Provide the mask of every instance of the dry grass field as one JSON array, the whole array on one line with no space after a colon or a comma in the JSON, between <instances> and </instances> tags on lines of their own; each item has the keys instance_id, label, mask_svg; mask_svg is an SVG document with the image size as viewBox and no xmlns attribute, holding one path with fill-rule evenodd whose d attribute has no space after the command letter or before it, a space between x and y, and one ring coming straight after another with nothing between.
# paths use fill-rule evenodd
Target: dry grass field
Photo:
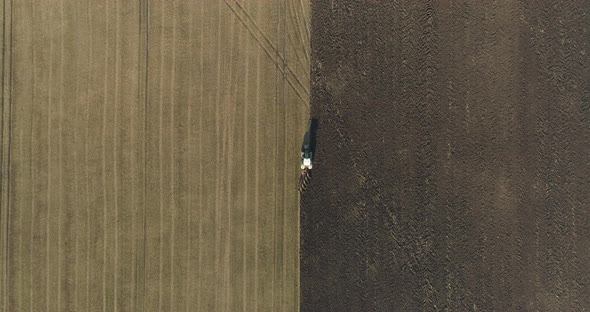
<instances>
[{"instance_id":1,"label":"dry grass field","mask_svg":"<svg viewBox=\"0 0 590 312\"><path fill-rule=\"evenodd\" d=\"M298 153L309 114L309 1L232 1L228 0L124 1L23 0L2 2L2 69L1 146L0 311L299 311L299 203L297 191Z\"/></svg>"}]
</instances>

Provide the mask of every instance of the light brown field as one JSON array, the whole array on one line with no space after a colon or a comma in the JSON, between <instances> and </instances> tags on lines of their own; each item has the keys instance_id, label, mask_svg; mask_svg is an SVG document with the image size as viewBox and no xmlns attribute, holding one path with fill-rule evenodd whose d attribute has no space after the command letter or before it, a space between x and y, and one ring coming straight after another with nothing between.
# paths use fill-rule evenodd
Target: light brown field
<instances>
[{"instance_id":1,"label":"light brown field","mask_svg":"<svg viewBox=\"0 0 590 312\"><path fill-rule=\"evenodd\" d=\"M297 190L298 152L309 114L309 1L215 1L122 1L23 0L3 2L3 26L2 55L1 246L0 311L299 311L299 207Z\"/></svg>"}]
</instances>

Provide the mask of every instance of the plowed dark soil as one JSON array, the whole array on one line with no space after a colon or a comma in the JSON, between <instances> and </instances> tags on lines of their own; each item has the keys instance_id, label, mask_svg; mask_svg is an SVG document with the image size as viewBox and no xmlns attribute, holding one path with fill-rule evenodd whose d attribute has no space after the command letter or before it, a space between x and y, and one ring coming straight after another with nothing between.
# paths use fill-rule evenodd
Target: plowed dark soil
<instances>
[{"instance_id":1,"label":"plowed dark soil","mask_svg":"<svg viewBox=\"0 0 590 312\"><path fill-rule=\"evenodd\" d=\"M313 180L302 197L301 224L301 311L368 311L493 310L590 311L590 3L586 1L484 1L333 1L312 2L312 116L319 120Z\"/></svg>"}]
</instances>

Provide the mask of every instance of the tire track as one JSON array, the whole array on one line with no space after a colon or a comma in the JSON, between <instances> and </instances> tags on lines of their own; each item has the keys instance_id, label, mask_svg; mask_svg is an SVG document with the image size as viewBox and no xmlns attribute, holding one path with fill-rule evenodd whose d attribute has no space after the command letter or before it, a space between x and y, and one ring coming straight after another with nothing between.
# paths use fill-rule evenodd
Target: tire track
<instances>
[{"instance_id":1,"label":"tire track","mask_svg":"<svg viewBox=\"0 0 590 312\"><path fill-rule=\"evenodd\" d=\"M299 0L299 2L301 9L302 14L302 18L304 25L312 26L309 18L306 14L306 12L304 4L304 0ZM307 37L305 41L303 41L309 43L311 42L310 37L309 28L307 33L306 31L305 34L307 34ZM308 54L311 56L311 53Z\"/></svg>"},{"instance_id":2,"label":"tire track","mask_svg":"<svg viewBox=\"0 0 590 312\"><path fill-rule=\"evenodd\" d=\"M272 239L273 249L273 267L271 297L271 311L277 311L276 304L277 255L277 220L278 198L278 172L278 157L279 151L278 144L279 140L278 131L278 127L279 107L281 107L279 104L280 94L279 89L280 83L279 72L283 67L279 66L279 50L275 47L273 63L276 64L275 68L275 105L273 105L274 121L274 140L273 159L275 160L272 166L273 170L272 177L273 175L273 221L272 225L273 231ZM279 39L281 15L280 4L280 0L276 0L276 15L275 36L276 43L278 46ZM284 63L284 59L280 59Z\"/></svg>"},{"instance_id":3,"label":"tire track","mask_svg":"<svg viewBox=\"0 0 590 312\"><path fill-rule=\"evenodd\" d=\"M76 147L73 158L74 158L74 189L75 195L74 204L75 208L74 217L74 228L73 233L82 233L81 226L79 226L81 215L80 211L78 207L82 206L80 199L81 189L79 185L79 172L78 168L80 161L78 151L80 145L79 140L79 130L74 135L74 144ZM78 296L79 288L78 276L80 257L80 235L75 235L74 259L74 281L73 285L74 291L74 310L79 311L79 294ZM74 97L78 102L79 98L80 84L80 79L76 79ZM80 118L82 114L80 109L77 105L74 110L74 114L76 122L80 122ZM79 61L77 58L76 63L76 72L78 75L79 65ZM79 3L76 3L76 16L79 11Z\"/></svg>"},{"instance_id":4,"label":"tire track","mask_svg":"<svg viewBox=\"0 0 590 312\"><path fill-rule=\"evenodd\" d=\"M6 106L6 85L5 81L6 77L6 24L6 1L2 1L2 6L2 87L2 93L0 113L1 113L0 138L1 147L0 158L0 166L1 170L0 175L0 230L2 233L0 240L0 249L2 252L1 256L2 274L0 282L1 290L0 288L1 295L0 293L1 304L3 311L7 311L8 281L7 282L8 266L8 252L7 248L8 240L8 231L6 227L6 223L7 219L5 215L8 210L5 204L5 197L6 193L5 188L7 184L5 181L5 157L4 155L6 151L5 144L5 132L7 132L11 129L4 131L7 124L5 116Z\"/></svg>"},{"instance_id":5,"label":"tire track","mask_svg":"<svg viewBox=\"0 0 590 312\"><path fill-rule=\"evenodd\" d=\"M286 280L286 229L286 216L285 209L287 205L286 193L285 188L287 184L286 181L286 175L285 164L289 163L287 156L287 122L286 124L288 108L286 101L286 69L288 65L287 42L288 34L287 30L288 12L288 5L286 1L281 1L283 5L282 12L283 36L282 34L283 56L283 74L281 87L282 89L282 103L281 107L283 110L282 122L283 120L283 165L279 164L280 171L282 171L282 184L283 186L281 191L282 201L282 223L280 227L281 231L281 281L279 303L281 311L285 310L284 292Z\"/></svg>"},{"instance_id":6,"label":"tire track","mask_svg":"<svg viewBox=\"0 0 590 312\"><path fill-rule=\"evenodd\" d=\"M123 29L134 29L134 32L128 32L135 35L134 42L135 46L131 45L129 51L121 56L121 63L126 64L122 61L128 56L134 56L135 68L137 75L134 82L137 86L137 92L134 97L130 87L128 95L122 102L133 102L131 114L123 117L129 119L130 134L125 142L133 146L130 158L125 158L122 152L123 159L130 164L130 180L131 190L126 192L130 198L124 201L132 206L122 210L126 212L124 219L131 222L131 228L124 227L125 246L121 248L125 254L122 258L126 264L126 269L123 274L123 287L124 293L120 296L124 299L121 310L127 310L138 311L137 305L138 291L138 277L140 273L138 269L140 260L138 229L139 211L143 202L141 198L141 175L146 173L142 171L143 163L143 144L142 139L146 134L142 133L143 121L142 101L140 95L144 72L141 53L142 49L142 1L138 0L133 7L127 6L122 9L123 14L129 9L137 24L127 23ZM132 72L127 67L123 72L125 76L133 77ZM122 39L123 52L127 46ZM129 270L132 276L129 280ZM119 38L124 37L120 33ZM124 120L121 124L127 124ZM135 47L136 55L133 48Z\"/></svg>"},{"instance_id":7,"label":"tire track","mask_svg":"<svg viewBox=\"0 0 590 312\"><path fill-rule=\"evenodd\" d=\"M290 73L296 75L302 75L305 80L309 81L309 71L305 70L310 68L309 62L305 55L306 52L296 48L304 43L298 43L297 40L299 38L294 38L295 35L290 31L286 31L285 35L288 39L289 44L294 52L296 61L300 65L295 65L295 68L299 68L301 65L301 69L296 73ZM299 56L303 53L304 57Z\"/></svg>"},{"instance_id":8,"label":"tire track","mask_svg":"<svg viewBox=\"0 0 590 312\"><path fill-rule=\"evenodd\" d=\"M130 260L131 268L131 280L126 282L126 286L130 286L131 290L130 298L124 295L125 302L130 305L132 311L138 311L137 305L138 291L138 268L140 261L138 247L139 243L138 230L139 208L143 201L139 198L140 190L139 192L142 170L142 158L144 145L141 142L141 136L145 137L146 133L142 133L143 124L142 115L142 103L140 94L141 90L143 69L142 56L141 57L142 45L142 38L141 34L142 26L142 5L141 0L138 0L134 13L134 18L137 18L138 23L136 24L137 52L136 58L137 64L137 93L135 99L134 115L131 122L131 143L134 149L130 163L134 164L131 176L131 203L132 209L130 209L131 219L131 229L130 233L125 235L130 240L131 255Z\"/></svg>"},{"instance_id":9,"label":"tire track","mask_svg":"<svg viewBox=\"0 0 590 312\"><path fill-rule=\"evenodd\" d=\"M106 145L107 118L108 86L108 52L109 42L108 37L105 40L105 51L104 56L105 60L104 69L105 67L104 82L104 93L102 129L101 133L102 147L102 175L103 197L103 257L102 280L103 292L102 296L103 306L103 311L106 311L107 307L107 294L106 296L107 288L106 278L107 270L107 248L108 244L107 237L107 183L106 178L107 174L106 167ZM105 34L109 34L109 26L108 9L105 7ZM108 7L108 0L106 2L106 7Z\"/></svg>"},{"instance_id":10,"label":"tire track","mask_svg":"<svg viewBox=\"0 0 590 312\"><path fill-rule=\"evenodd\" d=\"M159 139L158 143L159 147L159 176L158 180L159 188L159 241L159 268L158 291L158 308L161 312L163 305L162 291L163 269L163 254L164 218L163 211L164 207L163 198L163 158L164 153L163 148L163 139L164 139L162 131L164 125L163 123L164 79L164 43L160 41L160 73L159 88L160 92L159 105ZM165 13L164 6L165 2L161 2L161 24L165 26ZM160 30L160 38L165 38L164 31L164 26Z\"/></svg>"},{"instance_id":11,"label":"tire track","mask_svg":"<svg viewBox=\"0 0 590 312\"><path fill-rule=\"evenodd\" d=\"M10 205L11 199L10 195L11 189L11 160L12 124L12 83L13 75L12 68L13 42L12 37L13 29L12 25L13 19L13 4L10 0L10 9L6 10L6 3L4 1L3 10L4 21L3 30L3 45L2 86L3 90L2 107L2 133L1 137L2 141L2 153L0 162L4 171L1 180L3 184L0 189L2 190L2 204L6 201L5 207L2 212L3 217L2 222L5 227L3 230L4 234L2 241L4 245L3 266L4 273L3 276L3 295L5 311L10 307L8 288L10 281L9 265L10 259L10 242L8 238L10 233ZM6 22L7 16L6 11L10 13L10 19L8 23ZM8 68L6 68L7 58L6 50L8 50ZM7 39L7 27L9 27L9 34Z\"/></svg>"},{"instance_id":12,"label":"tire track","mask_svg":"<svg viewBox=\"0 0 590 312\"><path fill-rule=\"evenodd\" d=\"M247 12L243 8L239 3L234 0L224 0L225 4L229 7L234 14L250 32L254 38L258 41L267 55L272 59L277 68L283 73L287 72L292 73L293 71L290 67L284 68L280 66L284 61L277 49L263 32L258 27ZM309 107L308 101L305 99L309 98L309 91L296 75L288 75L287 80L305 106ZM231 1L236 4L235 7L226 1ZM249 26L248 21L253 25L254 26ZM244 14L244 17L240 16ZM257 32L259 35L255 35Z\"/></svg>"},{"instance_id":13,"label":"tire track","mask_svg":"<svg viewBox=\"0 0 590 312\"><path fill-rule=\"evenodd\" d=\"M137 248L138 242L137 231L137 221L138 209L140 202L136 194L137 180L141 180L138 178L141 166L136 165L133 169L131 176L131 200L132 204L131 215L131 233L130 237L131 243L131 258L133 261L131 267L131 281L126 282L131 285L131 299L131 311L137 311L137 279L138 274L137 270L138 264L138 253ZM138 87L135 100L137 101L136 114L131 122L132 128L132 143L137 150L137 148L135 136L141 136L141 131L136 127L135 123L141 119L141 102L139 94L140 90L142 69L141 68L141 0L136 4L138 5L137 18L139 22L137 26L138 45L137 63L138 71L137 82ZM140 156L142 152L138 152L135 150L131 161L134 165L141 162L138 158L138 153Z\"/></svg>"},{"instance_id":14,"label":"tire track","mask_svg":"<svg viewBox=\"0 0 590 312\"><path fill-rule=\"evenodd\" d=\"M171 174L170 185L171 194L170 198L171 222L170 249L170 282L169 286L170 296L170 310L174 312L174 247L175 227L176 207L174 194L176 194L175 187L176 186L175 179L176 175L174 166L175 162L174 151L175 145L174 134L175 118L174 113L175 95L174 88L175 84L176 48L176 22L177 18L175 16L176 10L175 1L173 0L172 5L173 18L172 19L172 60L170 86L170 104L171 108L170 131L170 176Z\"/></svg>"},{"instance_id":15,"label":"tire track","mask_svg":"<svg viewBox=\"0 0 590 312\"><path fill-rule=\"evenodd\" d=\"M309 72L308 72L303 69L311 67L306 62L304 58L299 56L300 53L295 49L294 51L296 63L295 66L297 69L301 67L299 71L303 77L304 79L309 80ZM293 35L289 32L284 35L287 36L288 40L290 46L295 47L299 44L296 43L297 38L293 38L294 35ZM290 74L296 75L299 73L292 73Z\"/></svg>"},{"instance_id":16,"label":"tire track","mask_svg":"<svg viewBox=\"0 0 590 312\"><path fill-rule=\"evenodd\" d=\"M297 10L291 2L288 2L287 5L290 9L287 14L291 16L291 22L296 31L295 32L299 40L299 44L293 46L294 52L299 50L304 53L302 54L306 64L310 65L310 55L309 46L306 44L309 43L309 35L307 32L308 28L306 26L305 22L300 19L298 13L297 15ZM307 71L303 73L308 77L310 73ZM304 38L304 32L306 35Z\"/></svg>"},{"instance_id":17,"label":"tire track","mask_svg":"<svg viewBox=\"0 0 590 312\"><path fill-rule=\"evenodd\" d=\"M144 117L143 122L143 133L144 137L143 144L143 173L144 177L143 184L143 205L142 210L143 223L142 230L142 251L141 268L140 272L142 273L141 290L141 296L135 301L141 301L141 311L146 311L146 279L147 271L146 267L147 241L147 189L148 185L147 154L148 125L149 83L149 31L150 27L149 16L149 0L144 1L140 1L140 34L141 36L142 26L145 33L143 37L144 50L140 51L140 55L144 57L145 61L143 63L145 70L145 77L143 83L143 90L140 89L140 95L143 96L143 113ZM140 79L139 85L141 89L142 82ZM142 15L145 22L142 24ZM141 40L140 42L140 50L141 48ZM141 57L139 59L141 62Z\"/></svg>"},{"instance_id":18,"label":"tire track","mask_svg":"<svg viewBox=\"0 0 590 312\"><path fill-rule=\"evenodd\" d=\"M52 88L48 88L47 122L48 127L47 132L47 143L48 147L47 160L48 167L47 172L48 177L47 181L47 206L48 204L47 213L46 236L47 237L46 254L46 310L50 312L50 283L51 279L50 256L50 244L51 240L50 229L51 203L51 170L50 166L51 162L51 117L52 95ZM53 40L50 40L49 66L48 81L51 82L52 80L53 73L51 60L53 59Z\"/></svg>"},{"instance_id":19,"label":"tire track","mask_svg":"<svg viewBox=\"0 0 590 312\"><path fill-rule=\"evenodd\" d=\"M189 179L189 183L190 187L187 198L188 215L187 217L188 221L187 232L187 254L185 266L187 268L185 280L186 288L185 292L186 304L186 312L189 312L191 287L193 279L191 274L192 270L192 238L191 234L192 216L192 199L194 182L193 181L193 157L190 157L188 165ZM192 103L194 103L194 90L193 92L194 81L191 76L191 86L188 91L188 103L189 101L187 116L189 125L188 132L188 143L190 147L189 149L191 156L195 153L191 136L193 133L193 120ZM192 43L194 39L193 26L193 17L194 15L191 7L189 15L189 39ZM200 100L199 104L200 108L203 104ZM202 205L198 205L199 212ZM199 159L202 156L199 150ZM202 143L199 141L199 149ZM201 73L200 79L202 79L202 73ZM200 65L202 67L202 59ZM201 171L199 171L199 175L201 175ZM201 135L200 130L199 131L199 135ZM202 50L200 54L202 56Z\"/></svg>"},{"instance_id":20,"label":"tire track","mask_svg":"<svg viewBox=\"0 0 590 312\"><path fill-rule=\"evenodd\" d=\"M225 298L220 299L225 303L225 309L229 311L233 300L232 293L234 287L231 276L231 272L232 242L233 229L232 224L232 206L234 195L232 190L234 165L233 164L233 158L234 142L233 138L235 118L235 114L238 89L238 75L237 70L234 70L236 58L234 56L234 49L235 21L233 16L230 16L230 42L228 71L229 83L229 90L225 93L223 126L222 133L222 147L224 158L222 165L223 177L223 182L219 190L226 194L219 199L226 211L227 220L225 220L227 227L225 234L223 255L222 285L223 284ZM238 31L238 47L241 39Z\"/></svg>"},{"instance_id":21,"label":"tire track","mask_svg":"<svg viewBox=\"0 0 590 312\"><path fill-rule=\"evenodd\" d=\"M199 93L200 97L199 116L199 121L198 125L199 131L199 158L203 158L203 121L202 121L204 101L204 48L203 50L204 44L204 9L205 7L204 2L201 2L200 19L201 23L200 28L200 88ZM197 275L200 279L202 272L202 249L203 227L202 223L203 215L203 203L202 199L204 194L203 189L203 167L202 162L199 162L199 204L198 247L199 251L198 256L198 264ZM201 307L201 288L198 288L197 297L197 307Z\"/></svg>"},{"instance_id":22,"label":"tire track","mask_svg":"<svg viewBox=\"0 0 590 312\"><path fill-rule=\"evenodd\" d=\"M89 96L92 73L92 65L90 67L93 48L93 37L92 20L90 12L90 0L88 0L86 13L89 37L88 58L88 68L89 66L86 90L86 121L84 147L85 182L86 188L85 192L86 194L86 217L87 215L86 226L87 231L86 240L87 244L86 259L86 266L87 270L86 275L86 296L87 300L86 311L90 311L90 252L91 246L90 241L91 226L90 207L91 203L90 198L90 178L88 162L88 149L90 122L90 105Z\"/></svg>"},{"instance_id":23,"label":"tire track","mask_svg":"<svg viewBox=\"0 0 590 312\"><path fill-rule=\"evenodd\" d=\"M60 22L61 26L60 55L60 70L59 79L60 83L59 96L59 100L58 137L58 151L59 173L59 178L58 194L62 194L64 190L63 181L63 155L64 151L63 146L63 121L64 115L63 110L64 102L63 98L64 94L64 61L65 47L64 43L65 39L65 30L64 9L63 0L60 0ZM63 196L59 196L59 204L57 208L58 220L58 257L57 266L58 264L57 273L58 282L57 293L57 310L61 312L62 290L62 260L63 256L62 239L63 230L62 223L62 216Z\"/></svg>"},{"instance_id":24,"label":"tire track","mask_svg":"<svg viewBox=\"0 0 590 312\"><path fill-rule=\"evenodd\" d=\"M229 287L227 305L228 310L238 310L239 304L242 303L242 310L244 299L238 297L243 294L244 290L240 291L239 287L244 285L247 278L245 269L236 275L232 275L232 268L235 268L241 260L242 264L239 268L243 268L246 262L246 258L244 254L246 237L238 234L242 225L241 234L245 234L245 214L247 203L242 199L242 219L240 223L237 208L240 206L238 202L240 195L240 182L239 178L240 170L246 179L247 177L246 167L239 166L239 157L233 158L238 155L243 158L247 158L247 152L243 141L241 153L238 134L240 119L243 123L243 131L246 136L246 120L239 118L240 114L240 107L247 111L247 98L240 104L239 97L242 85L245 95L248 82L248 71L241 65L248 62L248 56L244 56L245 61L240 59L240 55L243 50L248 50L243 48L244 43L243 28L236 25L234 17L232 17L232 33L237 33L237 41L235 49L235 56L232 55L231 65L235 70L235 84L233 99L230 97L230 108L227 140L228 144L228 185L229 189L228 204L228 222L230 231L228 247L229 248L227 261L228 267L227 278ZM235 246L242 242L242 249L241 251ZM242 187L247 193L247 182ZM244 78L239 74L244 73ZM241 284L239 278L243 279Z\"/></svg>"},{"instance_id":25,"label":"tire track","mask_svg":"<svg viewBox=\"0 0 590 312\"><path fill-rule=\"evenodd\" d=\"M242 310L247 312L247 283L248 279L247 272L247 243L249 236L247 230L247 226L248 196L249 186L248 157L248 121L249 103L248 99L249 93L249 62L250 58L246 55L245 60L244 70L246 74L244 85L244 114L243 118L244 122L242 130L244 134L243 139L243 149L244 157L243 170L244 176L243 213L242 217L243 229L242 236L243 240L242 253L243 263L242 270L243 274L242 295ZM249 42L246 42L246 51L250 51L250 46Z\"/></svg>"},{"instance_id":26,"label":"tire track","mask_svg":"<svg viewBox=\"0 0 590 312\"><path fill-rule=\"evenodd\" d=\"M221 175L220 164L222 163L221 159L222 151L219 143L216 143L216 155L215 178L215 197L214 201L215 213L215 224L216 228L215 233L215 246L217 246L220 237L219 224L221 223L221 219L219 211L220 205L219 200L221 183L220 179ZM222 53L218 53L216 58L217 64L216 76L217 76L215 104L215 114L216 128L215 137L217 141L219 141L220 135L220 108L222 103L221 98L221 85L220 81L221 77L221 59ZM220 285L219 277L220 273L218 269L221 265L220 248L215 248L215 262L216 266L215 275L215 286L216 294L222 293L222 285ZM220 1L218 1L218 12L217 35L217 51L221 51L221 40L222 34L221 30L222 18ZM217 295L214 300L214 306L216 307L220 306L220 299Z\"/></svg>"},{"instance_id":27,"label":"tire track","mask_svg":"<svg viewBox=\"0 0 590 312\"><path fill-rule=\"evenodd\" d=\"M22 277L23 267L22 255L23 227L23 213L20 211L15 209L12 224L18 223L18 227L13 231L18 233L18 241L18 254L17 258L18 268L14 284L18 285L14 288L18 289L17 294L13 295L16 297L14 305L18 309L22 309L23 303L22 297L23 293ZM18 142L14 142L18 147L18 158L24 159L23 154L22 133L19 133L18 138ZM16 198L15 201L19 201ZM10 307L10 301L9 304Z\"/></svg>"},{"instance_id":28,"label":"tire track","mask_svg":"<svg viewBox=\"0 0 590 312\"><path fill-rule=\"evenodd\" d=\"M228 71L227 78L224 75L224 81L230 81L219 88L228 88L221 94L217 108L219 113L217 122L220 126L220 131L217 138L221 142L219 149L221 155L219 169L219 178L216 196L216 202L218 205L219 219L218 228L220 240L219 252L218 293L216 306L228 310L226 305L229 298L229 286L226 277L226 272L228 268L226 261L229 257L229 244L228 240L231 234L231 228L224 228L230 224L226 218L230 217L229 212L224 210L228 205L228 198L232 194L225 194L229 178L227 173L228 169L228 152L227 147L228 119L229 115L225 113L230 103L233 84L232 83L232 66L231 66L233 46L233 18L230 16L230 26L232 27L229 32L230 36L229 45L229 56L225 54L222 68L218 75L223 75L226 71L225 65L228 57L230 63ZM227 33L227 21L223 20L224 30L219 32L219 49L223 48L221 37ZM226 48L223 52L227 52Z\"/></svg>"},{"instance_id":29,"label":"tire track","mask_svg":"<svg viewBox=\"0 0 590 312\"><path fill-rule=\"evenodd\" d=\"M224 163L225 179L224 178L223 188L226 193L224 204L227 208L227 224L226 241L224 255L224 272L223 281L225 292L225 309L229 311L233 300L231 295L234 285L232 284L231 273L232 239L232 205L234 196L232 191L233 177L233 156L234 142L233 137L235 117L237 102L238 85L237 80L238 75L234 69L234 53L234 44L235 24L234 17L230 16L230 27L229 76L229 89L227 93L227 99L224 111L224 120L223 141L222 145L226 156ZM241 39L240 33L238 31L238 47ZM231 82L234 80L233 76L235 76L236 83Z\"/></svg>"},{"instance_id":30,"label":"tire track","mask_svg":"<svg viewBox=\"0 0 590 312\"><path fill-rule=\"evenodd\" d=\"M301 26L305 29L305 25L301 25L301 23L297 14L296 10L292 4L288 3L286 6L288 7L286 14L289 18L288 20L289 27L286 27L285 31L291 45L291 49L295 54L297 59L304 69L309 69L310 67L310 56L307 44L302 35L303 30L301 30ZM310 71L304 70L300 73L308 80L309 80ZM296 31L289 31L294 28ZM299 56L303 53L303 57Z\"/></svg>"},{"instance_id":31,"label":"tire track","mask_svg":"<svg viewBox=\"0 0 590 312\"><path fill-rule=\"evenodd\" d=\"M31 188L32 194L36 194L35 183L36 179L35 177L36 167L33 161L33 150L34 152L33 143L34 116L36 97L36 79L37 67L35 53L35 46L36 22L37 20L34 0L32 0L31 3L32 29L32 49L31 53L32 73L31 102L30 109L30 122L29 129L30 133L29 144L29 153ZM29 296L29 301L30 311L33 312L34 284L34 279L33 268L34 264L33 259L33 252L35 248L34 239L35 212L36 208L35 196L31 196L31 228L29 242L30 247L29 252L29 263L31 267L29 277L29 283L30 287Z\"/></svg>"},{"instance_id":32,"label":"tire track","mask_svg":"<svg viewBox=\"0 0 590 312\"><path fill-rule=\"evenodd\" d=\"M118 312L118 279L119 267L118 263L119 245L119 207L118 176L119 172L118 168L117 145L118 130L119 88L119 38L120 34L119 19L119 5L118 0L115 0L114 4L115 6L115 30L114 75L115 85L114 90L113 109L114 113L113 140L113 164L114 172L113 176L114 194L114 218L115 222L114 227L114 265L113 272L114 276L113 281L113 293L114 297L113 304L113 311Z\"/></svg>"},{"instance_id":33,"label":"tire track","mask_svg":"<svg viewBox=\"0 0 590 312\"><path fill-rule=\"evenodd\" d=\"M254 310L258 310L258 290L259 280L258 276L259 244L259 172L259 157L255 157L255 170L254 181L255 185L254 204L255 213L254 247L255 251L254 267ZM256 118L255 137L255 155L260 155L260 136L259 132L260 128L260 104L260 96L261 90L260 86L261 76L260 70L261 59L260 46L257 46L256 61L256 97L255 114ZM257 8L256 13L260 12L261 6L261 1L257 1Z\"/></svg>"}]
</instances>

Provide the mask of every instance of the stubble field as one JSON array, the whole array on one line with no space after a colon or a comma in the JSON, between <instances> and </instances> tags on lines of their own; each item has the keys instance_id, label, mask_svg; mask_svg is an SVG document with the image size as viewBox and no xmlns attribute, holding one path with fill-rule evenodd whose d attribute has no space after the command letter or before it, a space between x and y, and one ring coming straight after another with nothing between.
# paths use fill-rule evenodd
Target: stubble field
<instances>
[{"instance_id":1,"label":"stubble field","mask_svg":"<svg viewBox=\"0 0 590 312\"><path fill-rule=\"evenodd\" d=\"M7 1L3 3L2 129L1 258L0 309L6 311L298 311L299 298L299 207L296 182L299 144L308 118L309 70L309 3L262 1L61 1Z\"/></svg>"}]
</instances>

